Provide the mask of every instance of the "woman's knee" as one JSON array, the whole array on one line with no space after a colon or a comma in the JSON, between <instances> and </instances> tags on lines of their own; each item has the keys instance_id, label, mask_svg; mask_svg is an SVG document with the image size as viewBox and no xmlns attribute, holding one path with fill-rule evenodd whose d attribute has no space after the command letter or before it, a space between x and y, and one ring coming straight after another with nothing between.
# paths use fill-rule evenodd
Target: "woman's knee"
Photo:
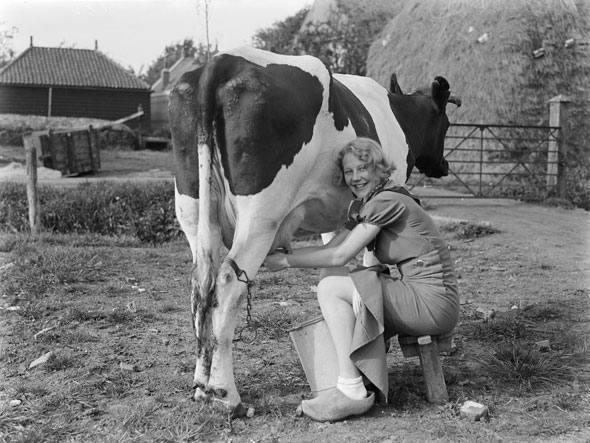
<instances>
[{"instance_id":1,"label":"woman's knee","mask_svg":"<svg viewBox=\"0 0 590 443\"><path fill-rule=\"evenodd\" d=\"M352 295L354 291L354 285L351 278L347 276L329 276L322 279L317 286L317 295L320 305L336 300L344 300L350 303L352 299Z\"/></svg>"}]
</instances>

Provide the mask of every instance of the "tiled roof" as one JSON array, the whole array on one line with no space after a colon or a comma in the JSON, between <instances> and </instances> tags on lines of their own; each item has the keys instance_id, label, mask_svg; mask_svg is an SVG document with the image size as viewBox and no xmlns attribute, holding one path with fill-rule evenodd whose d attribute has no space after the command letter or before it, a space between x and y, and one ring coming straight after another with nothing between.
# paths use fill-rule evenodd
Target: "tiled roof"
<instances>
[{"instance_id":1,"label":"tiled roof","mask_svg":"<svg viewBox=\"0 0 590 443\"><path fill-rule=\"evenodd\" d=\"M148 85L102 53L96 50L65 48L30 47L0 71L0 84L42 86L86 87L97 88L137 89L149 89Z\"/></svg>"},{"instance_id":2,"label":"tiled roof","mask_svg":"<svg viewBox=\"0 0 590 443\"><path fill-rule=\"evenodd\" d=\"M182 57L171 67L169 69L170 75L168 83L164 88L161 76L154 84L153 84L151 88L153 92L163 92L171 89L184 73L190 71L197 69L202 64L198 60L193 57Z\"/></svg>"}]
</instances>

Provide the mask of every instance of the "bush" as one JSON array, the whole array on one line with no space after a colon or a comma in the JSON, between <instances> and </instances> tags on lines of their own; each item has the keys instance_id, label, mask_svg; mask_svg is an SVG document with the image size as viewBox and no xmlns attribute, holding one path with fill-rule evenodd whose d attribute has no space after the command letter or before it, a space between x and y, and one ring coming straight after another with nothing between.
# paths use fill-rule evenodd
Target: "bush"
<instances>
[{"instance_id":1,"label":"bush","mask_svg":"<svg viewBox=\"0 0 590 443\"><path fill-rule=\"evenodd\" d=\"M586 165L580 165L578 166L567 168L566 185L566 198L575 206L586 210L590 210L590 166Z\"/></svg>"},{"instance_id":2,"label":"bush","mask_svg":"<svg viewBox=\"0 0 590 443\"><path fill-rule=\"evenodd\" d=\"M129 235L137 237L142 241L154 244L168 241L178 236L180 231L175 218L174 207L174 189L169 183L144 184L125 183L121 184L111 184L103 182L96 184L82 184L72 188L39 187L39 196L41 211L41 224L43 229L55 233L91 233L105 235ZM26 189L24 184L7 183L0 185L0 231L27 232L29 228Z\"/></svg>"}]
</instances>

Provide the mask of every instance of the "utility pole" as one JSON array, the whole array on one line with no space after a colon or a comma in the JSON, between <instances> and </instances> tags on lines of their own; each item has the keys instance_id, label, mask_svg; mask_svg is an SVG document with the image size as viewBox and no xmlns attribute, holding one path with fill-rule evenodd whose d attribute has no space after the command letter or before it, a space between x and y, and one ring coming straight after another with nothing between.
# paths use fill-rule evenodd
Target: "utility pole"
<instances>
[{"instance_id":1,"label":"utility pole","mask_svg":"<svg viewBox=\"0 0 590 443\"><path fill-rule=\"evenodd\" d=\"M202 0L204 1L205 9L205 21L206 41L207 46L206 51L206 60L209 61L210 57L210 51L209 30L209 25L208 8L209 0Z\"/></svg>"}]
</instances>

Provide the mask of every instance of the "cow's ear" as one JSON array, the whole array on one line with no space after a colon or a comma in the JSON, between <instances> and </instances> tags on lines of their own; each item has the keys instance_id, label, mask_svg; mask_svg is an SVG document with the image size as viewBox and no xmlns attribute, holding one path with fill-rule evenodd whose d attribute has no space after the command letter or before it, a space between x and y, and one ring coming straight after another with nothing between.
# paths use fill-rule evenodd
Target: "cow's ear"
<instances>
[{"instance_id":1,"label":"cow's ear","mask_svg":"<svg viewBox=\"0 0 590 443\"><path fill-rule=\"evenodd\" d=\"M437 76L432 84L432 98L438 109L440 113L444 112L448 100L450 95L450 86L447 80L443 77Z\"/></svg>"},{"instance_id":2,"label":"cow's ear","mask_svg":"<svg viewBox=\"0 0 590 443\"><path fill-rule=\"evenodd\" d=\"M392 73L390 80L390 86L389 91L392 93L396 94L403 95L403 93L399 84L397 80L397 77L395 73Z\"/></svg>"}]
</instances>

